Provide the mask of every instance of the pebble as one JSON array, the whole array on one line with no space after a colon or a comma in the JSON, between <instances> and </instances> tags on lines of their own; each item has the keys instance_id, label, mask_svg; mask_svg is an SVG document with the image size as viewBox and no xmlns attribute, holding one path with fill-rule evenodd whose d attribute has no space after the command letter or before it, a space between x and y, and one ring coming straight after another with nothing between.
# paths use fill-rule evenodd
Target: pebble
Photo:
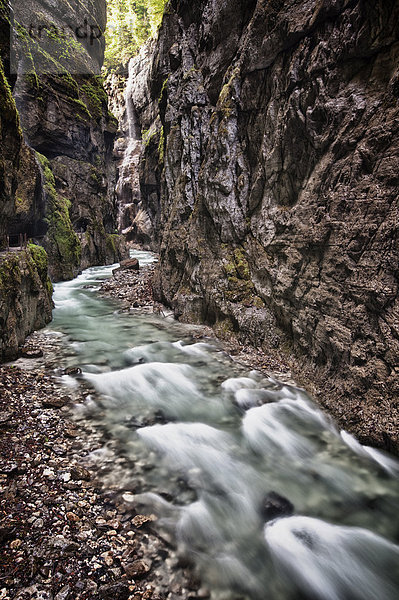
<instances>
[{"instance_id":1,"label":"pebble","mask_svg":"<svg viewBox=\"0 0 399 600\"><path fill-rule=\"evenodd\" d=\"M79 385L66 393L41 365L37 365L25 372L18 367L0 366L0 455L8 458L0 462L0 489L4 492L0 497L0 536L9 536L2 545L2 574L13 574L3 579L0 599L37 600L86 600L90 598L119 600L170 597L170 583L178 575L183 590L188 588L186 575L169 567L165 559L169 554L169 548L144 525L155 519L155 515L131 515L136 497L130 492L119 491L115 482L128 478L135 483L132 488L140 493L141 482L128 458L121 457L85 415L83 421L70 421L71 406L84 405L88 394ZM63 338L38 332L31 336L44 351L46 363L53 369L63 364ZM88 457L96 451L101 459L89 464ZM152 570L151 557L162 561ZM94 410L98 410L96 395L91 394ZM111 472L114 482L112 487L106 479ZM128 582L126 568L136 580ZM174 595L173 600L186 600L186 596ZM3 515L13 525L6 529ZM134 532L129 530L135 518Z\"/></svg>"}]
</instances>

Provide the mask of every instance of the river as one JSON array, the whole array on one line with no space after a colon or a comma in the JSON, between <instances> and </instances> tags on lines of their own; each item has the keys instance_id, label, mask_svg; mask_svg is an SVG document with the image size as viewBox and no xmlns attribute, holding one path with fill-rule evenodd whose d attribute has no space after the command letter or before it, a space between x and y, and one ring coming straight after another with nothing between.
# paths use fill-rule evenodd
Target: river
<instances>
[{"instance_id":1,"label":"river","mask_svg":"<svg viewBox=\"0 0 399 600\"><path fill-rule=\"evenodd\" d=\"M69 364L82 368L84 383L97 391L79 411L101 427L135 463L143 465L130 500L143 511L157 514L159 531L174 538L179 550L193 558L214 599L286 600L291 599L355 600L396 600L399 596L399 462L384 453L361 445L349 434L339 430L332 420L315 405L304 390L277 381L233 362L215 343L192 340L193 327L154 314L125 314L111 301L100 297L96 291L101 282L111 275L112 267L96 267L87 270L75 280L55 285L55 316L50 328L67 336L70 349ZM151 253L135 253L142 264L153 260ZM66 375L64 385L79 385L79 381Z\"/></svg>"}]
</instances>

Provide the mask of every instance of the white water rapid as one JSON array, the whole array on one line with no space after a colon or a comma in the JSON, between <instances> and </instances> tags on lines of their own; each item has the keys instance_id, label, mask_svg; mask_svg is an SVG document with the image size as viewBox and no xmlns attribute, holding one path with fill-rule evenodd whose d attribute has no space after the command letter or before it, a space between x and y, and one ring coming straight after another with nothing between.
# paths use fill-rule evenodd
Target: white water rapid
<instances>
[{"instance_id":1,"label":"white water rapid","mask_svg":"<svg viewBox=\"0 0 399 600\"><path fill-rule=\"evenodd\" d=\"M342 431L315 405L303 390L274 381L235 363L211 341L195 341L192 337L193 328L156 315L125 314L95 292L101 280L111 275L111 267L90 268L72 282L56 284L54 320L50 327L68 337L71 351L68 364L81 367L85 383L95 390L79 413L102 427L133 460L147 465L137 477L132 502L159 517L156 526L163 535L172 535L178 548L194 560L213 599L238 600L396 600L399 596L399 509L398 460L382 452L359 444L352 436ZM139 262L153 260L149 253L138 253Z\"/></svg>"}]
</instances>

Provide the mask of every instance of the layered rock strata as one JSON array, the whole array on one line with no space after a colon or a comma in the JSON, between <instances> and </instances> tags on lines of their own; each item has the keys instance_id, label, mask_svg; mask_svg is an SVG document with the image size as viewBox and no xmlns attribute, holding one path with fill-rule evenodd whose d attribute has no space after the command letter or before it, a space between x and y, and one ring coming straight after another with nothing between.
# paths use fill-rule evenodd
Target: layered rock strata
<instances>
[{"instance_id":1,"label":"layered rock strata","mask_svg":"<svg viewBox=\"0 0 399 600\"><path fill-rule=\"evenodd\" d=\"M398 269L399 103L399 4L393 0L370 2L351 0L234 1L230 2L170 0L155 51L148 86L152 110L139 111L142 128L156 132L144 149L141 167L142 200L157 233L161 257L156 288L157 298L171 306L180 319L208 321L221 333L233 333L268 352L276 350L291 356L297 375L314 383L314 389L346 427L355 431L366 410L371 420L361 437L386 448L398 448L397 394L399 389ZM160 198L160 209L153 210Z\"/></svg>"}]
</instances>

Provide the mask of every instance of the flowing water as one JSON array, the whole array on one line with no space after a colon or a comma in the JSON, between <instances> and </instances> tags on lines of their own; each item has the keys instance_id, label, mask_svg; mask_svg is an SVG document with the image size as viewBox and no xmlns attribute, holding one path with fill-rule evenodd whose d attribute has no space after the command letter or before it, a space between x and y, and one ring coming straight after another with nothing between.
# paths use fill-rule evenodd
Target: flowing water
<instances>
[{"instance_id":1,"label":"flowing water","mask_svg":"<svg viewBox=\"0 0 399 600\"><path fill-rule=\"evenodd\" d=\"M95 291L101 281L110 276L112 266L89 269L72 282L56 284L53 329L65 333L74 353L69 362L82 368L85 382L99 392L101 400L87 399L87 414L91 414L135 461L145 461L146 471L134 500L140 511L157 512L160 531L173 535L180 550L193 557L214 598L354 600L393 600L399 597L399 463L380 451L360 445L351 435L342 431L315 405L303 390L265 377L235 363L213 343L195 342L192 337L193 328L159 316L121 313L113 303L98 296ZM141 263L153 260L150 253L136 253ZM67 386L78 382L66 377Z\"/></svg>"}]
</instances>

